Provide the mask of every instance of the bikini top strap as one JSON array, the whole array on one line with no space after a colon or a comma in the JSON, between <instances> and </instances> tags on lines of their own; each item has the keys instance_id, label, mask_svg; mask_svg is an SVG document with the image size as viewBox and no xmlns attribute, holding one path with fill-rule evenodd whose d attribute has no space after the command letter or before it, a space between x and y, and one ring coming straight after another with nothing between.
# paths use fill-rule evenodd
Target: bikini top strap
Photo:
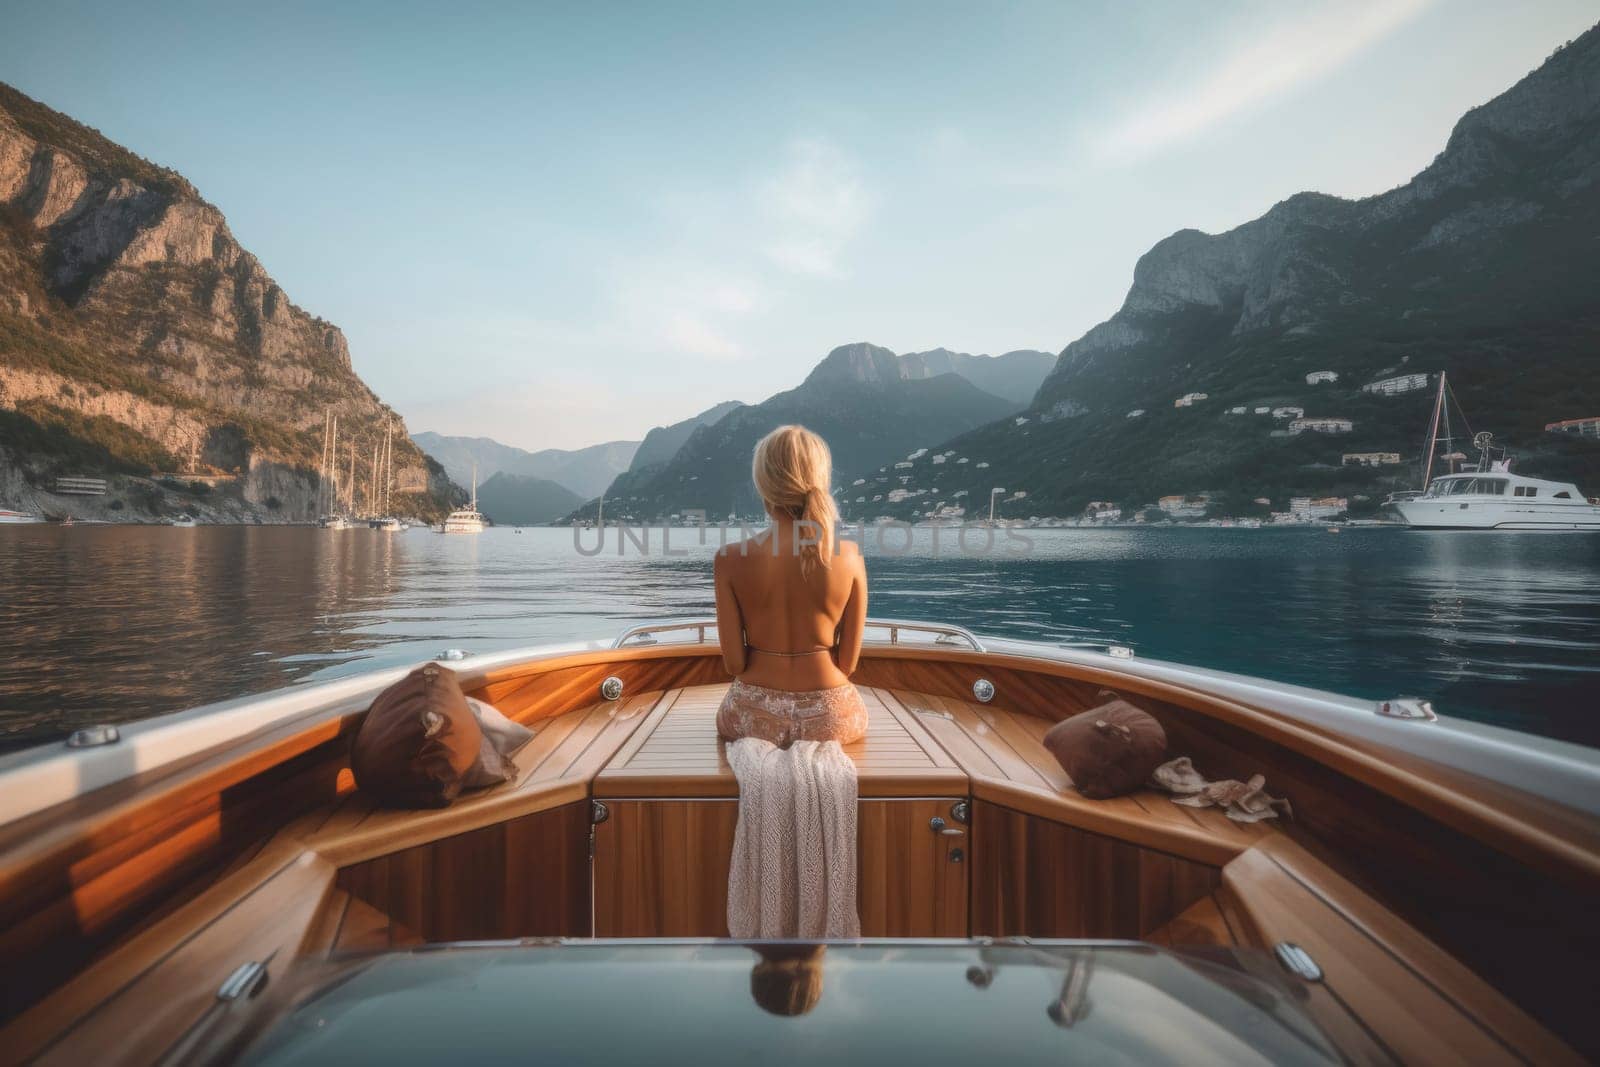
<instances>
[{"instance_id":1,"label":"bikini top strap","mask_svg":"<svg viewBox=\"0 0 1600 1067\"><path fill-rule=\"evenodd\" d=\"M835 646L817 646L810 650L793 652L763 649L753 645L746 646L752 651L770 655L793 658L824 653L833 651Z\"/></svg>"}]
</instances>

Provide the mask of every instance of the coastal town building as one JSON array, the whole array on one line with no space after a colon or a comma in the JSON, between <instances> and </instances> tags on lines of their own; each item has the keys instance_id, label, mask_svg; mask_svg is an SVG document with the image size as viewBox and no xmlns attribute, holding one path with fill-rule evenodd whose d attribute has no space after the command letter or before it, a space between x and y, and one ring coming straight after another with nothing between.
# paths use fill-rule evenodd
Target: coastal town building
<instances>
[{"instance_id":1,"label":"coastal town building","mask_svg":"<svg viewBox=\"0 0 1600 1067\"><path fill-rule=\"evenodd\" d=\"M1325 383L1337 382L1338 377L1338 373L1330 370L1320 370L1309 373L1304 377L1307 384L1314 385Z\"/></svg>"},{"instance_id":2,"label":"coastal town building","mask_svg":"<svg viewBox=\"0 0 1600 1067\"><path fill-rule=\"evenodd\" d=\"M55 494L74 495L105 495L107 488L106 479L86 477L62 476L55 479L54 490Z\"/></svg>"},{"instance_id":3,"label":"coastal town building","mask_svg":"<svg viewBox=\"0 0 1600 1067\"><path fill-rule=\"evenodd\" d=\"M1414 373L1377 380L1362 386L1363 392L1378 395L1395 395L1427 388L1429 376L1423 373Z\"/></svg>"},{"instance_id":4,"label":"coastal town building","mask_svg":"<svg viewBox=\"0 0 1600 1067\"><path fill-rule=\"evenodd\" d=\"M1353 430L1353 422L1347 418L1324 417L1314 417L1310 418L1296 418L1289 425L1290 434L1299 434L1305 432L1332 433L1347 433Z\"/></svg>"},{"instance_id":5,"label":"coastal town building","mask_svg":"<svg viewBox=\"0 0 1600 1067\"><path fill-rule=\"evenodd\" d=\"M1247 413L1247 407L1243 406L1236 406L1229 409L1228 413L1235 415L1242 415Z\"/></svg>"},{"instance_id":6,"label":"coastal town building","mask_svg":"<svg viewBox=\"0 0 1600 1067\"><path fill-rule=\"evenodd\" d=\"M1145 413L1145 409L1135 409L1128 412L1126 418L1135 418L1142 417Z\"/></svg>"},{"instance_id":7,"label":"coastal town building","mask_svg":"<svg viewBox=\"0 0 1600 1067\"><path fill-rule=\"evenodd\" d=\"M1304 408L1296 406L1280 406L1272 409L1271 414L1274 419L1291 419L1303 417L1305 413Z\"/></svg>"},{"instance_id":8,"label":"coastal town building","mask_svg":"<svg viewBox=\"0 0 1600 1067\"><path fill-rule=\"evenodd\" d=\"M1206 494L1186 495L1185 494L1164 496L1158 500L1158 506L1161 511L1174 518L1196 518L1204 515L1209 499Z\"/></svg>"},{"instance_id":9,"label":"coastal town building","mask_svg":"<svg viewBox=\"0 0 1600 1067\"><path fill-rule=\"evenodd\" d=\"M1586 437L1600 437L1600 417L1583 418L1563 420L1546 424L1544 428L1546 432L1552 432L1569 434Z\"/></svg>"},{"instance_id":10,"label":"coastal town building","mask_svg":"<svg viewBox=\"0 0 1600 1067\"><path fill-rule=\"evenodd\" d=\"M1103 501L1091 501L1085 509L1085 518L1092 522L1109 522L1121 520L1122 512L1121 507L1113 502Z\"/></svg>"},{"instance_id":11,"label":"coastal town building","mask_svg":"<svg viewBox=\"0 0 1600 1067\"><path fill-rule=\"evenodd\" d=\"M1377 467L1387 465L1398 465L1401 461L1400 453L1390 452L1363 452L1361 453L1344 453L1342 459L1342 464L1346 466L1360 466Z\"/></svg>"},{"instance_id":12,"label":"coastal town building","mask_svg":"<svg viewBox=\"0 0 1600 1067\"><path fill-rule=\"evenodd\" d=\"M1180 408L1191 407L1196 403L1208 399L1208 394L1201 392L1192 392L1174 400L1174 408Z\"/></svg>"},{"instance_id":13,"label":"coastal town building","mask_svg":"<svg viewBox=\"0 0 1600 1067\"><path fill-rule=\"evenodd\" d=\"M1339 497L1314 498L1304 497L1295 497L1290 499L1290 514L1300 521L1311 521L1332 518L1348 510L1348 499Z\"/></svg>"}]
</instances>

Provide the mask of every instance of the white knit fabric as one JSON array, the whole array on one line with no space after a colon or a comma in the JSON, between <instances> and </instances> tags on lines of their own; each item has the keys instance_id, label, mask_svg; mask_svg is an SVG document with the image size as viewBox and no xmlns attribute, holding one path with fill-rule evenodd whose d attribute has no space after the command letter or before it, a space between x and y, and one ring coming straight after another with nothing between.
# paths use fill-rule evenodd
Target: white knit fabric
<instances>
[{"instance_id":1,"label":"white knit fabric","mask_svg":"<svg viewBox=\"0 0 1600 1067\"><path fill-rule=\"evenodd\" d=\"M836 741L798 741L784 749L757 738L746 738L727 745L727 758L740 786L740 806L729 879L727 918L732 937L750 939L811 939L860 937L856 897L857 873L857 782L855 766Z\"/></svg>"}]
</instances>

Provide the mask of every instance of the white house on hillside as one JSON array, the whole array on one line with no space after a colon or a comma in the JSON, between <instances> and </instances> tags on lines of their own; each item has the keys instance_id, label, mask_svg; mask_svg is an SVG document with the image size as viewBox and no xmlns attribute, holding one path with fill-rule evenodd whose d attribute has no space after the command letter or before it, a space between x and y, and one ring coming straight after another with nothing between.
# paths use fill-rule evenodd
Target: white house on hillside
<instances>
[{"instance_id":1,"label":"white house on hillside","mask_svg":"<svg viewBox=\"0 0 1600 1067\"><path fill-rule=\"evenodd\" d=\"M1377 395L1395 395L1426 388L1430 377L1424 373L1414 373L1375 381L1361 387L1364 392Z\"/></svg>"},{"instance_id":2,"label":"white house on hillside","mask_svg":"<svg viewBox=\"0 0 1600 1067\"><path fill-rule=\"evenodd\" d=\"M1201 392L1191 392L1179 398L1174 401L1174 406L1178 408L1189 407L1198 402L1208 399L1208 394Z\"/></svg>"},{"instance_id":3,"label":"white house on hillside","mask_svg":"<svg viewBox=\"0 0 1600 1067\"><path fill-rule=\"evenodd\" d=\"M1315 385L1323 383L1328 383L1337 381L1338 377L1338 373L1330 370L1320 370L1309 373L1305 376L1306 383L1310 385Z\"/></svg>"},{"instance_id":4,"label":"white house on hillside","mask_svg":"<svg viewBox=\"0 0 1600 1067\"><path fill-rule=\"evenodd\" d=\"M1296 418L1289 424L1289 433L1296 434L1307 432L1330 433L1347 433L1353 430L1353 421L1343 418L1319 417L1311 418Z\"/></svg>"}]
</instances>

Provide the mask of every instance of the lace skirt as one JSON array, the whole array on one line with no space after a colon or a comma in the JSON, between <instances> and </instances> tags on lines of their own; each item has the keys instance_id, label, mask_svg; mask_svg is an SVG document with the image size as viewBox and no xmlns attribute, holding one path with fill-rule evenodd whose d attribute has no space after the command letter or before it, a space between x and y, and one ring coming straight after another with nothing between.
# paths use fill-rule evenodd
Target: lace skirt
<instances>
[{"instance_id":1,"label":"lace skirt","mask_svg":"<svg viewBox=\"0 0 1600 1067\"><path fill-rule=\"evenodd\" d=\"M867 711L854 685L849 683L829 689L794 692L748 684L735 679L717 711L718 736L729 741L752 737L766 740L782 748L801 740L822 741L835 740L848 745L866 735L868 720Z\"/></svg>"}]
</instances>

